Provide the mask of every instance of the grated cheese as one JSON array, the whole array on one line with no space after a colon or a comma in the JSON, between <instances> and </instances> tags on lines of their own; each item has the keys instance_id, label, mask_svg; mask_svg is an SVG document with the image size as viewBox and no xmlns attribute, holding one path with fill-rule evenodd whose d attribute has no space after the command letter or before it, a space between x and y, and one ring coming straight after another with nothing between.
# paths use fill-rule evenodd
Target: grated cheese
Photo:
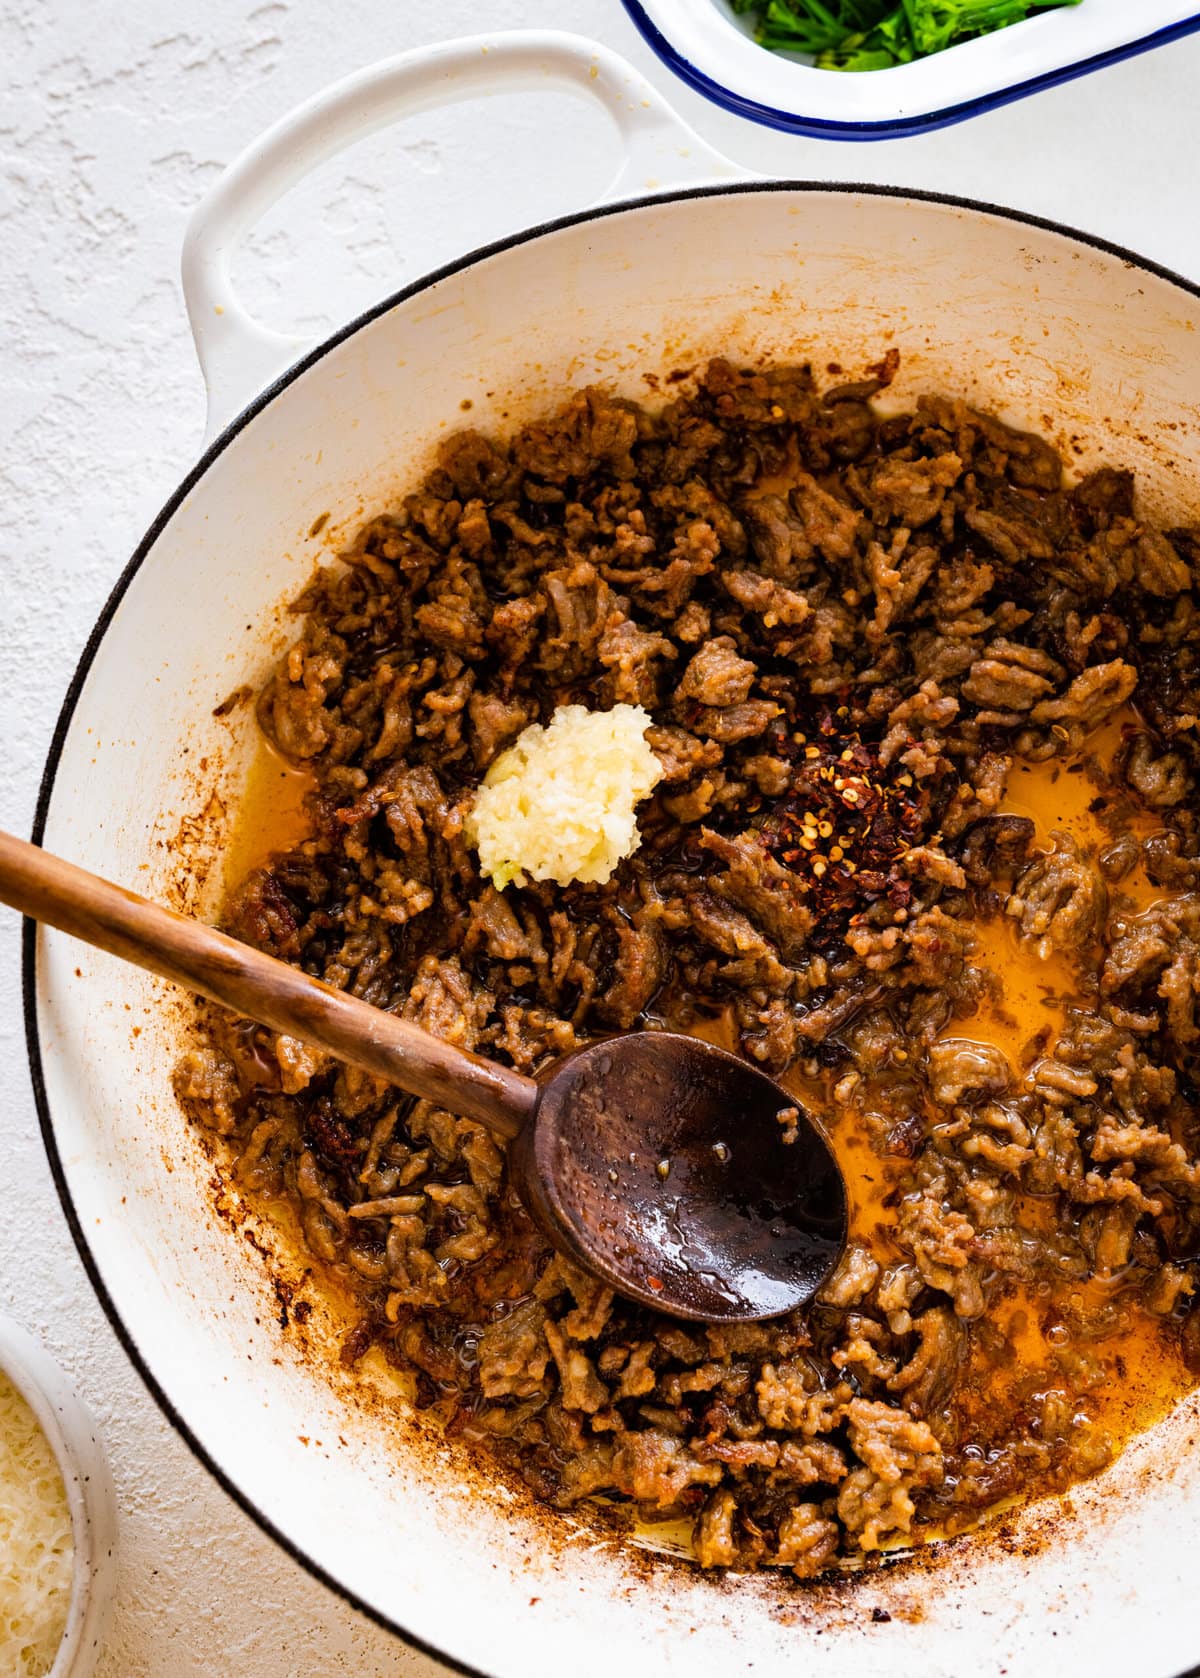
<instances>
[{"instance_id":1,"label":"grated cheese","mask_svg":"<svg viewBox=\"0 0 1200 1678\"><path fill-rule=\"evenodd\" d=\"M578 704L558 708L548 726L531 725L491 764L466 822L466 838L478 848L481 871L501 890L510 882L523 885L528 877L566 885L573 881L606 883L618 863L641 844L634 810L661 778L662 767L644 737L651 720L644 708L620 703L607 712L592 712Z\"/></svg>"},{"instance_id":2,"label":"grated cheese","mask_svg":"<svg viewBox=\"0 0 1200 1678\"><path fill-rule=\"evenodd\" d=\"M0 1372L0 1672L7 1678L44 1678L53 1664L67 1620L73 1572L73 1539L65 1487L52 1450L30 1408L5 1375Z\"/></svg>"}]
</instances>

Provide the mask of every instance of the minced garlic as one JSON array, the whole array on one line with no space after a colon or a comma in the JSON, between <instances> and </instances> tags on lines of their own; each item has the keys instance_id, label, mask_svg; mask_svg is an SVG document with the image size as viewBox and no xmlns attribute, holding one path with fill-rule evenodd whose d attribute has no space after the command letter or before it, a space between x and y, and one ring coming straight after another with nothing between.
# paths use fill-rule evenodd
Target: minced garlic
<instances>
[{"instance_id":1,"label":"minced garlic","mask_svg":"<svg viewBox=\"0 0 1200 1678\"><path fill-rule=\"evenodd\" d=\"M530 725L490 766L466 822L466 836L479 852L481 870L500 890L511 882L521 886L530 879L567 885L573 881L606 883L619 862L633 853L640 843L635 809L662 777L662 767L644 737L651 718L642 707L620 703L607 712L593 712L578 704L558 708L548 726Z\"/></svg>"}]
</instances>

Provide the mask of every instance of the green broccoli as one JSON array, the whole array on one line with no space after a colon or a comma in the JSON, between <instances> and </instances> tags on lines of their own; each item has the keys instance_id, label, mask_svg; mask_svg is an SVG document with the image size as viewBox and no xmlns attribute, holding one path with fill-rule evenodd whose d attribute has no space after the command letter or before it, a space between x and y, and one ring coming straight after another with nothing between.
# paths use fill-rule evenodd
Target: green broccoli
<instances>
[{"instance_id":1,"label":"green broccoli","mask_svg":"<svg viewBox=\"0 0 1200 1678\"><path fill-rule=\"evenodd\" d=\"M735 14L754 16L756 39L767 49L811 55L821 68L863 71L890 67L930 54L1058 6L1079 4L1082 0L899 0L808 0L731 0Z\"/></svg>"},{"instance_id":2,"label":"green broccoli","mask_svg":"<svg viewBox=\"0 0 1200 1678\"><path fill-rule=\"evenodd\" d=\"M922 55L935 53L970 37L980 35L1025 19L1034 11L1045 9L1043 4L1024 0L903 0L916 53ZM1077 4L1080 0L1057 0L1058 4Z\"/></svg>"}]
</instances>

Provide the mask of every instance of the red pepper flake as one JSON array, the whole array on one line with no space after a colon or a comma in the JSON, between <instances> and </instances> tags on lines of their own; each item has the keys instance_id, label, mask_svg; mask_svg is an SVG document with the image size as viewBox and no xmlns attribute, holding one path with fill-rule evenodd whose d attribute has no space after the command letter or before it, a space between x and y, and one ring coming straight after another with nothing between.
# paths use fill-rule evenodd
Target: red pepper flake
<instances>
[{"instance_id":1,"label":"red pepper flake","mask_svg":"<svg viewBox=\"0 0 1200 1678\"><path fill-rule=\"evenodd\" d=\"M793 875L796 890L811 895L811 905L816 915L882 898L897 912L907 910L913 887L895 866L902 855L924 837L930 818L930 794L899 761L884 766L874 744L861 740L843 703L782 741L778 749L790 762L792 774L787 793L768 805L759 830L768 849Z\"/></svg>"}]
</instances>

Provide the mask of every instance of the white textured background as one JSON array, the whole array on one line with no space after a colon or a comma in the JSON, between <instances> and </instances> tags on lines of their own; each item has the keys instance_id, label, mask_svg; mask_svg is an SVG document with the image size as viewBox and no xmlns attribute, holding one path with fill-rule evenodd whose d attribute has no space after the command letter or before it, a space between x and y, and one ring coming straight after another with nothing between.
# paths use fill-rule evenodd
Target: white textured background
<instances>
[{"instance_id":1,"label":"white textured background","mask_svg":"<svg viewBox=\"0 0 1200 1678\"><path fill-rule=\"evenodd\" d=\"M374 58L457 33L541 23L595 34L634 57L718 147L752 167L797 177L867 179L960 192L1043 213L1101 233L1200 279L1197 137L1200 40L1184 43L936 136L861 148L787 139L723 116L672 82L643 48L613 0L69 0L0 0L0 542L4 675L0 690L0 824L26 832L58 704L91 624L131 549L198 449L204 407L177 286L177 256L188 211L223 164L274 117L324 83ZM276 1550L216 1487L158 1415L92 1298L56 1200L37 1132L20 1018L17 925L7 914L0 926L0 1305L39 1334L71 1373L106 1433L121 1502L121 1592L102 1678L320 1678L340 1674L429 1676L436 1668L354 1614ZM572 209L606 178L606 123L568 99L532 103L507 100L444 112L364 145L313 181L256 232L240 280L266 319L315 331L442 260L542 215Z\"/></svg>"}]
</instances>

